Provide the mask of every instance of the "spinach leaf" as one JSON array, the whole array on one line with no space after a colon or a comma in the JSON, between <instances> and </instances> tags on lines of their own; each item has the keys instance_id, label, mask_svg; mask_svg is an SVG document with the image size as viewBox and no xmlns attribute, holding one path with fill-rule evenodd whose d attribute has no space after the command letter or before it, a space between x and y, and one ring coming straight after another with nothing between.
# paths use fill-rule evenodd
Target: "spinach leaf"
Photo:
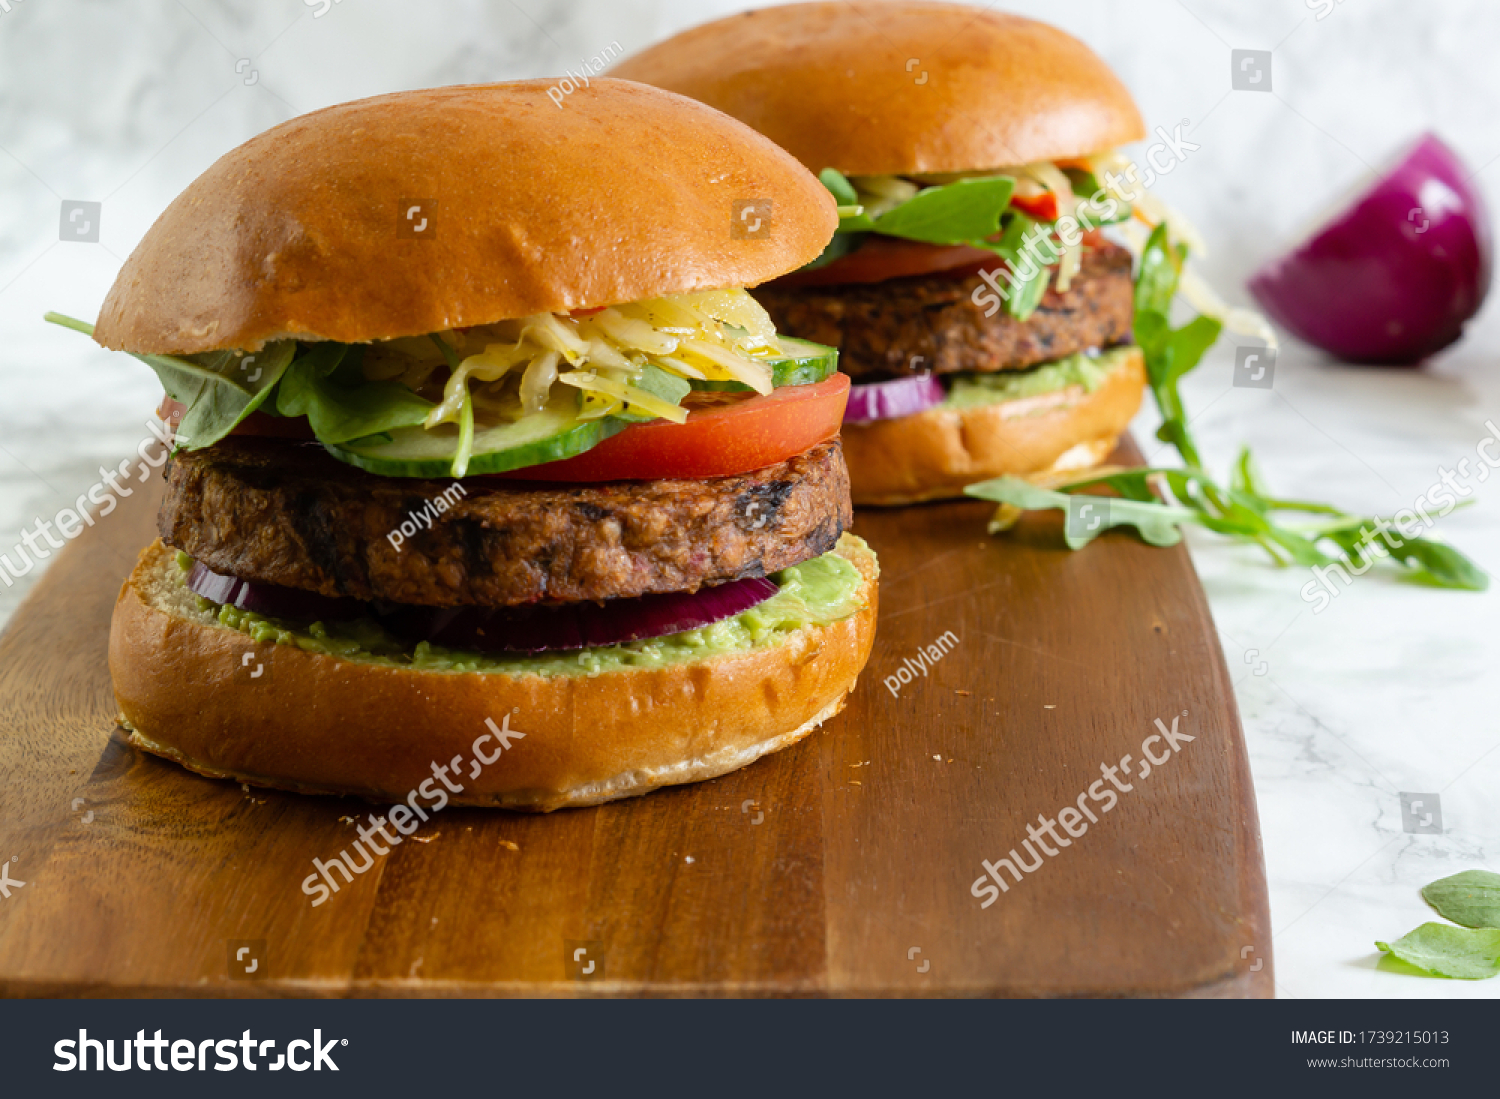
<instances>
[{"instance_id":1,"label":"spinach leaf","mask_svg":"<svg viewBox=\"0 0 1500 1099\"><path fill-rule=\"evenodd\" d=\"M874 219L874 231L887 235L934 244L962 244L987 238L999 232L1001 215L1007 210L1015 181L1006 175L963 179L947 185L926 188L910 199Z\"/></svg>"},{"instance_id":2,"label":"spinach leaf","mask_svg":"<svg viewBox=\"0 0 1500 1099\"><path fill-rule=\"evenodd\" d=\"M334 375L351 349L348 344L318 343L290 364L282 379L276 402L278 412L285 417L306 416L318 441L335 444L422 423L435 405L397 382L369 382L343 386Z\"/></svg>"},{"instance_id":3,"label":"spinach leaf","mask_svg":"<svg viewBox=\"0 0 1500 1099\"><path fill-rule=\"evenodd\" d=\"M184 374L167 365L151 364L168 393L187 406L176 433L176 444L186 449L195 450L211 445L226 436L247 417L265 403L291 363L296 349L296 343L288 340L267 344L260 352L237 358L221 352L213 358L214 379ZM231 372L239 374L243 380L229 378ZM252 387L248 393L242 384Z\"/></svg>"},{"instance_id":4,"label":"spinach leaf","mask_svg":"<svg viewBox=\"0 0 1500 1099\"><path fill-rule=\"evenodd\" d=\"M176 436L177 445L190 451L202 448L219 441L266 401L291 362L296 349L294 341L277 341L248 356L228 351L182 356L131 353L153 369L168 396L186 406ZM47 313L43 319L90 336L95 326L57 313Z\"/></svg>"},{"instance_id":5,"label":"spinach leaf","mask_svg":"<svg viewBox=\"0 0 1500 1099\"><path fill-rule=\"evenodd\" d=\"M1500 929L1500 874L1482 870L1469 870L1431 883L1421 890L1422 898L1443 917L1465 927L1479 929Z\"/></svg>"},{"instance_id":6,"label":"spinach leaf","mask_svg":"<svg viewBox=\"0 0 1500 1099\"><path fill-rule=\"evenodd\" d=\"M1393 943L1375 942L1379 949L1427 972L1440 976L1463 979L1487 979L1500 973L1500 929L1471 930L1429 921Z\"/></svg>"}]
</instances>

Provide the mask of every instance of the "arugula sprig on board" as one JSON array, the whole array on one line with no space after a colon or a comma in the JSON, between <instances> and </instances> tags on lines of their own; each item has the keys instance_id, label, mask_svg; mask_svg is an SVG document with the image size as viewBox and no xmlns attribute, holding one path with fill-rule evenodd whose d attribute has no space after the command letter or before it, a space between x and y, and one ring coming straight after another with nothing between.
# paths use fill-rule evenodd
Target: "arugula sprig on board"
<instances>
[{"instance_id":1,"label":"arugula sprig on board","mask_svg":"<svg viewBox=\"0 0 1500 1099\"><path fill-rule=\"evenodd\" d=\"M1143 250L1135 287L1134 336L1144 355L1149 385L1162 420L1157 437L1177 450L1183 466L1097 471L1045 488L1018 477L1005 477L968 486L967 494L1001 504L990 530L1006 530L1026 511L1055 509L1067 512L1077 494L1106 487L1119 494L1092 524L1074 524L1067 534L1068 547L1079 550L1108 528L1130 526L1151 545L1171 545L1180 540L1182 526L1191 523L1238 541L1260 545L1277 565L1326 566L1343 560L1360 572L1381 557L1407 568L1409 579L1436 587L1480 591L1488 589L1489 576L1455 548L1430 539L1395 535L1389 520L1347 512L1331 504L1275 497L1264 483L1249 448L1242 449L1225 484L1206 473L1179 389L1180 380L1196 367L1220 334L1220 321L1202 316L1175 330L1167 319L1187 255L1186 246L1170 244L1165 225L1158 225Z\"/></svg>"}]
</instances>

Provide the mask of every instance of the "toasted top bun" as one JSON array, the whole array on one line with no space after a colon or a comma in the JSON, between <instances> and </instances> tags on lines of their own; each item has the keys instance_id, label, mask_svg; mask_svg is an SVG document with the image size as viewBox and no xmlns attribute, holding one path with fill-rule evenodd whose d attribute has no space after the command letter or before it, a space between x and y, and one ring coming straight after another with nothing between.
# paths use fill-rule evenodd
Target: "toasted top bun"
<instances>
[{"instance_id":1,"label":"toasted top bun","mask_svg":"<svg viewBox=\"0 0 1500 1099\"><path fill-rule=\"evenodd\" d=\"M106 347L141 353L191 353L223 349L256 350L267 341L284 338L362 342L483 324L544 311L560 312L695 290L750 286L793 270L818 256L838 224L834 200L794 159L748 127L690 99L619 80L598 78L564 96L556 82L542 80L397 93L327 108L279 125L222 156L168 207L126 262L104 304L94 337ZM745 203L754 203L755 224L737 217Z\"/></svg>"},{"instance_id":2,"label":"toasted top bun","mask_svg":"<svg viewBox=\"0 0 1500 1099\"><path fill-rule=\"evenodd\" d=\"M616 65L610 74L683 93L733 115L775 140L815 172L831 166L849 174L907 174L969 171L1084 156L1143 138L1144 124L1129 93L1103 61L1081 42L1052 26L1013 15L956 4L833 0L750 11L691 29Z\"/></svg>"}]
</instances>

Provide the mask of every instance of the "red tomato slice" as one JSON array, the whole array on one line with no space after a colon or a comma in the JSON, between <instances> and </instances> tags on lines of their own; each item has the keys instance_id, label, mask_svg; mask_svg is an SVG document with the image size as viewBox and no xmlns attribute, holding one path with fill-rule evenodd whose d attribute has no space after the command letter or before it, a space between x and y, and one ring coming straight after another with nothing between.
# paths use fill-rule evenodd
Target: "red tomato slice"
<instances>
[{"instance_id":1,"label":"red tomato slice","mask_svg":"<svg viewBox=\"0 0 1500 1099\"><path fill-rule=\"evenodd\" d=\"M1025 197L1012 195L1011 205L1034 219L1044 221L1055 221L1059 215L1056 197L1051 191L1037 195Z\"/></svg>"},{"instance_id":2,"label":"red tomato slice","mask_svg":"<svg viewBox=\"0 0 1500 1099\"><path fill-rule=\"evenodd\" d=\"M490 476L511 480L591 482L669 478L701 478L732 475L773 465L839 434L850 387L850 377L838 373L814 385L782 386L769 395L690 412L686 424L679 425L661 421L632 426L577 457Z\"/></svg>"},{"instance_id":3,"label":"red tomato slice","mask_svg":"<svg viewBox=\"0 0 1500 1099\"><path fill-rule=\"evenodd\" d=\"M876 283L896 278L930 275L948 278L967 278L986 268L1003 267L1003 262L992 252L967 246L943 246L872 235L855 251L821 268L798 271L772 281L767 286L791 288ZM1083 244L1088 247L1100 247L1106 240L1097 228L1083 234Z\"/></svg>"}]
</instances>

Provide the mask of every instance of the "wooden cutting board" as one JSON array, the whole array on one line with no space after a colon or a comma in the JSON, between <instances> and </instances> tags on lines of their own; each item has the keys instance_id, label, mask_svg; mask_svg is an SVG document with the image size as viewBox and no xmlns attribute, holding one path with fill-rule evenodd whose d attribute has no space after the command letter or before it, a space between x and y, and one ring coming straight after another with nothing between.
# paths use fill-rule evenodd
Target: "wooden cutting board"
<instances>
[{"instance_id":1,"label":"wooden cutting board","mask_svg":"<svg viewBox=\"0 0 1500 1099\"><path fill-rule=\"evenodd\" d=\"M351 799L307 798L203 779L129 747L116 727L105 654L109 617L121 581L153 531L156 498L141 489L64 551L0 638L0 850L11 895L0 899L0 991L10 995L695 995L1270 996L1272 989L1269 922L1254 797L1232 691L1206 602L1185 549L1158 550L1112 534L1077 555L1063 548L1057 522L1038 517L999 539L985 535L989 505L969 502L859 513L856 528L879 552L884 570L876 650L846 711L799 745L715 781L543 817L450 808L319 908L300 890L313 858L332 859L356 837L348 818L371 808ZM1026 826L1081 801L1098 819L1068 845L1025 851ZM1110 812L1086 791L1127 754L1135 759ZM1009 886L987 908L971 891L987 859ZM1139 759L1158 718L1179 736L1147 745L1162 764L1142 780ZM998 861L1012 850L1037 867L1018 881Z\"/></svg>"}]
</instances>

